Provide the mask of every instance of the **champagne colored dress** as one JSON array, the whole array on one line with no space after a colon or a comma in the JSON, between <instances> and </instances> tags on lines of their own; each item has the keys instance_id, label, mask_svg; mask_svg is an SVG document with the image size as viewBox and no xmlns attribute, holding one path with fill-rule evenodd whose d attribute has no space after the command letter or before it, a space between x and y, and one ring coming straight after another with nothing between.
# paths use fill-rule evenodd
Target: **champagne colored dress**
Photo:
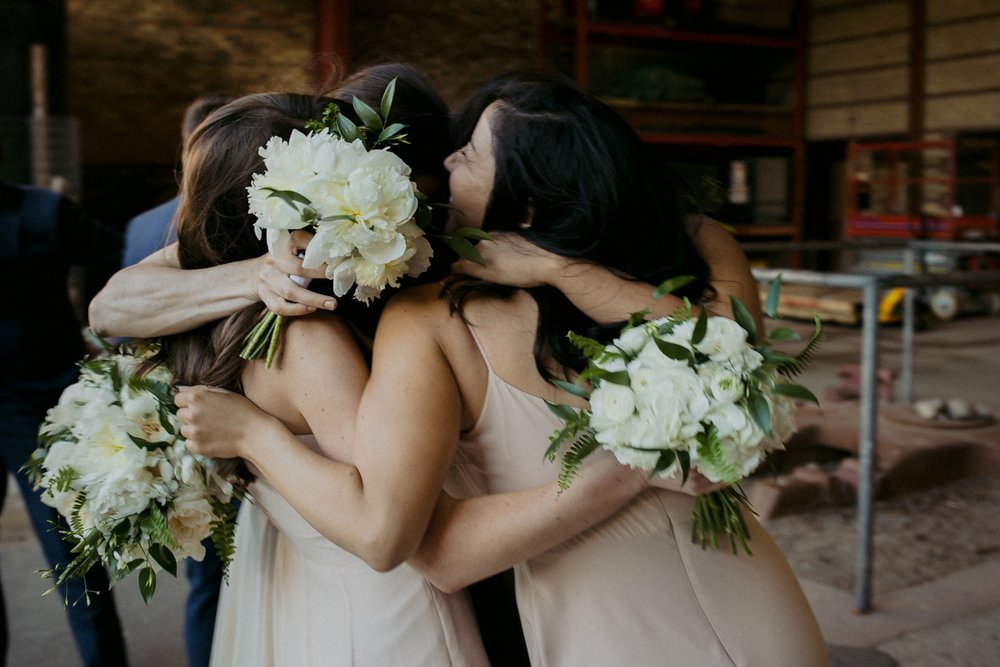
<instances>
[{"instance_id":1,"label":"champagne colored dress","mask_svg":"<svg viewBox=\"0 0 1000 667\"><path fill-rule=\"evenodd\" d=\"M811 667L827 665L827 653L815 617L783 555L758 522L748 516L753 556L733 555L729 548L703 550L690 540L692 496L651 488L609 519L557 547L515 567L517 602L533 667L684 665L688 667ZM484 479L480 493L506 492L555 481L560 464L543 460L549 437L560 423L540 398L510 385L495 373L486 350L477 338L489 371L486 397L478 423L462 437L454 470L472 484Z\"/></svg>"},{"instance_id":2,"label":"champagne colored dress","mask_svg":"<svg viewBox=\"0 0 1000 667\"><path fill-rule=\"evenodd\" d=\"M218 667L264 667L369 666L484 667L488 664L470 604L464 594L442 594L406 563L386 573L376 572L360 559L332 543L310 526L267 482L259 478L251 487L253 502L244 501L239 512L234 560L231 564L228 585L223 583L214 635L211 665ZM310 445L315 440L301 436Z\"/></svg>"}]
</instances>

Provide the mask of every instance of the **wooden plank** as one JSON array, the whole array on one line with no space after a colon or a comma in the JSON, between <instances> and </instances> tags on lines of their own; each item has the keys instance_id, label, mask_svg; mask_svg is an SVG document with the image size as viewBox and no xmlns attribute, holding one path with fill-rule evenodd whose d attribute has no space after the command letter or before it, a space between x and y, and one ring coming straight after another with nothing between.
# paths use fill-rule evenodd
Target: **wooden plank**
<instances>
[{"instance_id":1,"label":"wooden plank","mask_svg":"<svg viewBox=\"0 0 1000 667\"><path fill-rule=\"evenodd\" d=\"M973 94L951 96L940 98L929 98L926 103L926 128L938 130L957 130L968 129L972 130L995 129L1000 125L1000 91Z\"/></svg>"},{"instance_id":2,"label":"wooden plank","mask_svg":"<svg viewBox=\"0 0 1000 667\"><path fill-rule=\"evenodd\" d=\"M998 10L997 0L926 0L927 23L931 25L945 21L952 21L965 18L972 18L990 14L996 14Z\"/></svg>"},{"instance_id":3,"label":"wooden plank","mask_svg":"<svg viewBox=\"0 0 1000 667\"><path fill-rule=\"evenodd\" d=\"M1000 16L978 20L940 26L929 26L927 32L927 56L929 60L1000 50Z\"/></svg>"},{"instance_id":4,"label":"wooden plank","mask_svg":"<svg viewBox=\"0 0 1000 667\"><path fill-rule=\"evenodd\" d=\"M902 66L889 69L857 72L809 79L807 84L806 103L808 107L823 105L866 103L904 97L908 94L908 67Z\"/></svg>"},{"instance_id":5,"label":"wooden plank","mask_svg":"<svg viewBox=\"0 0 1000 667\"><path fill-rule=\"evenodd\" d=\"M807 140L846 139L860 137L891 136L903 134L907 129L907 105L905 101L815 109L807 110L806 135Z\"/></svg>"},{"instance_id":6,"label":"wooden plank","mask_svg":"<svg viewBox=\"0 0 1000 667\"><path fill-rule=\"evenodd\" d=\"M822 321L854 325L860 323L861 293L855 289L783 284L779 299L778 312L780 317L813 321L814 315L818 315ZM767 288L760 288L760 298L764 302L769 294Z\"/></svg>"},{"instance_id":7,"label":"wooden plank","mask_svg":"<svg viewBox=\"0 0 1000 667\"><path fill-rule=\"evenodd\" d=\"M963 58L941 62L931 62L927 63L925 91L927 95L968 91L982 91L986 89L1000 89L1000 53L983 56Z\"/></svg>"},{"instance_id":8,"label":"wooden plank","mask_svg":"<svg viewBox=\"0 0 1000 667\"><path fill-rule=\"evenodd\" d=\"M860 38L846 42L838 42L830 44L817 44L808 49L807 71L810 75L842 72L840 71L891 65L900 65L908 63L909 30L894 34Z\"/></svg>"},{"instance_id":9,"label":"wooden plank","mask_svg":"<svg viewBox=\"0 0 1000 667\"><path fill-rule=\"evenodd\" d=\"M899 30L909 29L909 2L905 0L888 0L884 2L874 2L868 5L846 7L841 11L833 11L816 15L810 22L809 31L809 41L814 44Z\"/></svg>"}]
</instances>

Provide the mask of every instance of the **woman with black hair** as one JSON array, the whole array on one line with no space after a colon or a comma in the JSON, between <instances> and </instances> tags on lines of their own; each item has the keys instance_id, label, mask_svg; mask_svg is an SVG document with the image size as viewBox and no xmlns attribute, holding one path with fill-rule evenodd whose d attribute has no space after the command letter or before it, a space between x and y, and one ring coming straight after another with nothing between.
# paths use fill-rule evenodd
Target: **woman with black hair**
<instances>
[{"instance_id":1,"label":"woman with black hair","mask_svg":"<svg viewBox=\"0 0 1000 667\"><path fill-rule=\"evenodd\" d=\"M749 516L754 556L701 549L689 541L693 497L672 479L632 497L645 483L634 470L614 476L610 456L598 458L562 497L553 497L558 466L542 463L549 435L560 425L544 402L582 403L547 381L554 377L573 379L583 361L562 339L570 329L608 340L616 327L599 325L551 287L514 288L456 276L444 284L404 289L385 307L376 335L371 374L358 411L354 465L321 460L302 447L282 424L237 395L209 387L186 388L178 394L179 415L191 449L213 457L242 457L256 467L325 536L383 571L410 561L443 590L453 590L515 564L518 600L532 665L825 665L826 654L818 626L789 566L763 529ZM631 280L652 284L682 274L695 276L685 295L698 303L712 294L709 268L691 240L683 204L662 178L635 133L610 109L572 84L541 77L511 75L488 84L466 107L462 125L467 143L447 160L456 223L515 234L573 264L599 264L620 275L617 291L631 294ZM449 476L473 487L480 497L460 502L439 493ZM585 494L581 485L607 474L611 482Z\"/></svg>"}]
</instances>

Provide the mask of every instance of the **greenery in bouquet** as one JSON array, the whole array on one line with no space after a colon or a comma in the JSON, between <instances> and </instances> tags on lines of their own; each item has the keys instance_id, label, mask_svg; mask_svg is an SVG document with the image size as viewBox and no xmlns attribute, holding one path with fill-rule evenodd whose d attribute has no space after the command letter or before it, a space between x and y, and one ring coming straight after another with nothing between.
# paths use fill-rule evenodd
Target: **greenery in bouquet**
<instances>
[{"instance_id":1,"label":"greenery in bouquet","mask_svg":"<svg viewBox=\"0 0 1000 667\"><path fill-rule=\"evenodd\" d=\"M711 481L729 486L696 498L693 511L692 541L718 549L720 538L728 540L735 554L739 545L749 555L749 533L743 510L753 511L739 483L758 468L770 451L781 449L795 431L794 412L795 400L818 401L808 389L791 381L815 353L822 331L817 317L813 336L795 356L776 349L773 344L800 338L789 328L776 328L759 340L754 318L738 299L732 298L734 318L708 317L703 309L695 317L689 302L669 316L647 321L648 311L634 314L615 340L608 345L571 333L570 338L590 361L575 383L555 381L562 389L590 401L586 409L550 403L549 407L565 424L553 434L546 455L550 461L563 453L559 481L563 489L571 483L583 460L600 446L611 451L620 462L667 478L679 474L685 482L691 470L696 470ZM768 315L775 318L781 283L780 277L772 284L765 308ZM674 291L692 279L683 276L666 282L657 289L657 295Z\"/></svg>"},{"instance_id":2,"label":"greenery in bouquet","mask_svg":"<svg viewBox=\"0 0 1000 667\"><path fill-rule=\"evenodd\" d=\"M378 297L387 286L398 287L401 277L419 275L429 267L432 249L427 237L432 218L429 204L410 178L411 168L389 149L395 144L407 142L404 124L388 122L395 89L395 78L387 85L378 111L355 97L352 106L363 124L359 126L341 113L337 104L329 104L321 119L307 123L308 134L293 130L288 140L273 136L259 152L264 159L265 173L254 174L248 192L250 211L257 219L255 226L259 235L266 229L268 249L285 248L293 230L308 230L314 233L303 254L303 266L310 269L325 265L335 296L342 297L353 288L353 298L367 303ZM269 311L245 340L241 355L244 359L263 359L270 368L285 319ZM440 237L461 256L483 263L470 240L489 237L478 229L464 228Z\"/></svg>"},{"instance_id":3,"label":"greenery in bouquet","mask_svg":"<svg viewBox=\"0 0 1000 667\"><path fill-rule=\"evenodd\" d=\"M177 561L188 556L200 561L205 555L204 539L211 537L226 570L234 552L235 512L230 499L243 495L243 484L223 476L214 460L187 452L176 415L170 370L163 365L152 366L146 360L154 350L133 351L124 349L105 356L81 361L79 380L64 391L57 405L49 409L39 432L39 446L25 466L32 482L42 490L42 501L55 508L67 520L62 536L74 544L74 560L44 573L58 585L72 578L81 577L98 562L106 564L113 584L137 569L140 595L148 603L155 593L157 572L163 569L176 577Z\"/></svg>"}]
</instances>

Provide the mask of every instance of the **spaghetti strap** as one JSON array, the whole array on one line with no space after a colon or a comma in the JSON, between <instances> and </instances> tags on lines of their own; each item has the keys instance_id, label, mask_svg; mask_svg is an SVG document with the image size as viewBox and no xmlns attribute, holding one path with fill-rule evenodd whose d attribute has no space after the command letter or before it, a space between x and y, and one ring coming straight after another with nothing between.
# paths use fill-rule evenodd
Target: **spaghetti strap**
<instances>
[{"instance_id":1,"label":"spaghetti strap","mask_svg":"<svg viewBox=\"0 0 1000 667\"><path fill-rule=\"evenodd\" d=\"M485 349L479 338L474 331L474 327L466 323L466 325L484 361L490 375L496 375Z\"/></svg>"}]
</instances>

